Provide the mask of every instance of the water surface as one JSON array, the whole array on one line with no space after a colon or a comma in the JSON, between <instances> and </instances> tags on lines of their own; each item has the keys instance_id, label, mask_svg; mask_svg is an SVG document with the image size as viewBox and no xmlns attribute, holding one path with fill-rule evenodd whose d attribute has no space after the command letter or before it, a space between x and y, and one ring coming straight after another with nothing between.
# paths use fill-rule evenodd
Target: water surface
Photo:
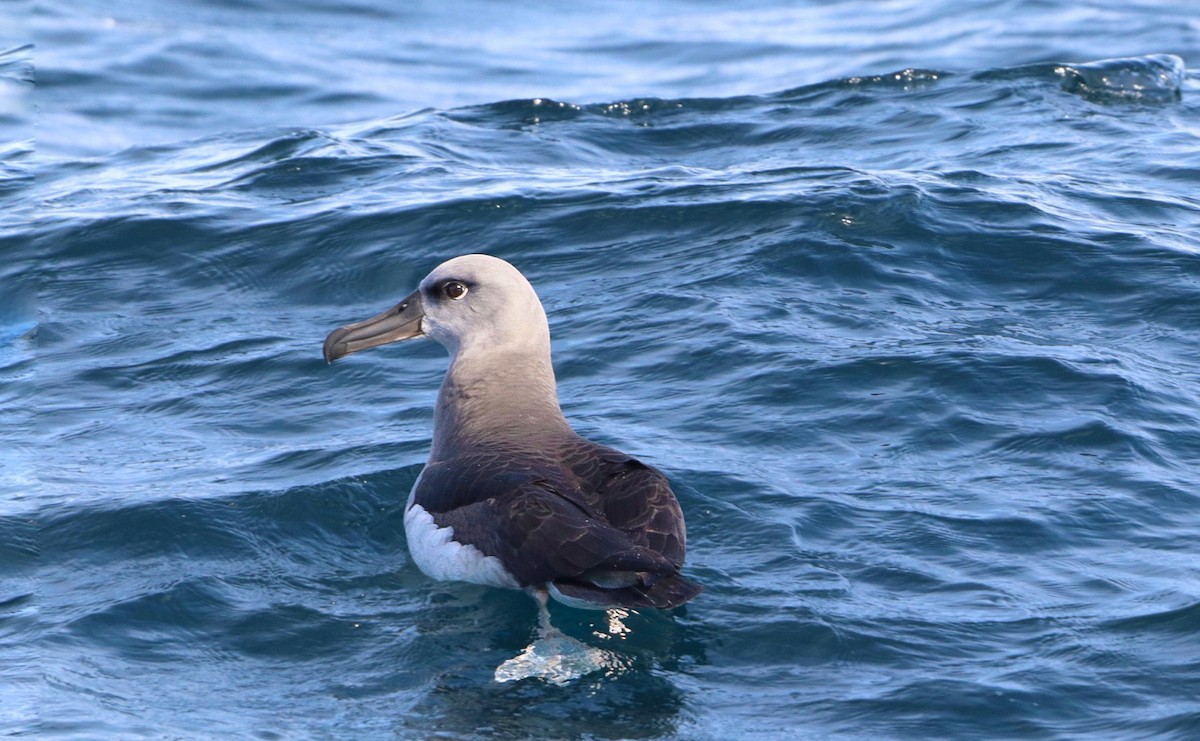
<instances>
[{"instance_id":1,"label":"water surface","mask_svg":"<svg viewBox=\"0 0 1200 741\"><path fill-rule=\"evenodd\" d=\"M1200 188L1200 20L1174 3L811 3L489 4L275 3L40 3L12 26L0 65L4 143L0 339L0 726L16 737L91 738L1191 738L1200 733L1200 476ZM526 647L537 626L534 603L520 593L428 581L407 558L400 508L428 453L432 403L447 360L434 343L390 346L326 367L319 349L328 330L394 304L442 259L473 250L500 255L526 272L548 307L563 409L582 434L633 453L669 474L689 520L689 571L708 591L681 611L623 617L554 607L556 625L620 660L570 685L493 682L494 668Z\"/></svg>"}]
</instances>

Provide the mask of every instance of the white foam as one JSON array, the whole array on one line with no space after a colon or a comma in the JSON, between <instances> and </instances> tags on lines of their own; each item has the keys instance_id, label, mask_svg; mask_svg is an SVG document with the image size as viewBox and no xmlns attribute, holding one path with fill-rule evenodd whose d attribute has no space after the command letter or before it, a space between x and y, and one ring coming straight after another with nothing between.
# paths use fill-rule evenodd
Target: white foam
<instances>
[{"instance_id":1,"label":"white foam","mask_svg":"<svg viewBox=\"0 0 1200 741\"><path fill-rule=\"evenodd\" d=\"M495 671L494 678L496 682L506 682L529 678L536 678L561 686L598 670L605 670L610 674L620 670L622 664L614 655L604 650L591 647L556 630L551 630L526 647L519 655L502 663Z\"/></svg>"}]
</instances>

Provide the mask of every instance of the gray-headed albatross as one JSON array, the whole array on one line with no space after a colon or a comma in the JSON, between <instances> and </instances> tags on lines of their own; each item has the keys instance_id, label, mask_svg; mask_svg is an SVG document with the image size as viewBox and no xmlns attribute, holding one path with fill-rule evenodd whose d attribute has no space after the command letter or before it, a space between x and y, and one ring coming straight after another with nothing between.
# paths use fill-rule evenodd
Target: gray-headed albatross
<instances>
[{"instance_id":1,"label":"gray-headed albatross","mask_svg":"<svg viewBox=\"0 0 1200 741\"><path fill-rule=\"evenodd\" d=\"M451 259L435 268L411 295L378 316L334 330L323 345L327 362L367 348L426 335L447 348L452 358L436 403L431 453L409 496L403 521L413 562L429 577L526 590L539 601L544 619L547 595L573 607L673 608L697 596L702 587L680 575L686 543L684 515L663 474L620 451L586 440L574 432L560 411L551 359L549 326L542 304L528 280L507 261L476 253Z\"/></svg>"}]
</instances>

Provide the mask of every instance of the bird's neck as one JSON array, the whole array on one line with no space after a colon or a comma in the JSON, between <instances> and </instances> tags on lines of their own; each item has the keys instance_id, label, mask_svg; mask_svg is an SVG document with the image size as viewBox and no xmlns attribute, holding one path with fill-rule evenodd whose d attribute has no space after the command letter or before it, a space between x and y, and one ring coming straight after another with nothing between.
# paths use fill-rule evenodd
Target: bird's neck
<instances>
[{"instance_id":1,"label":"bird's neck","mask_svg":"<svg viewBox=\"0 0 1200 741\"><path fill-rule=\"evenodd\" d=\"M484 358L468 352L459 352L453 358L438 395L431 461L446 458L462 443L510 448L516 445L554 439L570 433L570 427L563 416L558 401L554 373L548 348L515 348L489 351Z\"/></svg>"}]
</instances>

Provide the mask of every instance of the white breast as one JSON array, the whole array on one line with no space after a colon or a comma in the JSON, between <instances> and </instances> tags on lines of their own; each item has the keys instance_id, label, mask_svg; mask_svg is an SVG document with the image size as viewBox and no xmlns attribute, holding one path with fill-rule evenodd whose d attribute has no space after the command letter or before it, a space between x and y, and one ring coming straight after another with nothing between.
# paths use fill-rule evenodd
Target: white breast
<instances>
[{"instance_id":1,"label":"white breast","mask_svg":"<svg viewBox=\"0 0 1200 741\"><path fill-rule=\"evenodd\" d=\"M435 522L432 515L421 506L413 504L414 493L421 480L419 476L408 499L404 519L405 529L410 553L414 561L423 573L436 580L459 581L498 587L519 588L517 581L503 566L498 558L485 555L472 545L459 543L453 539L454 532L452 527L439 527Z\"/></svg>"}]
</instances>

